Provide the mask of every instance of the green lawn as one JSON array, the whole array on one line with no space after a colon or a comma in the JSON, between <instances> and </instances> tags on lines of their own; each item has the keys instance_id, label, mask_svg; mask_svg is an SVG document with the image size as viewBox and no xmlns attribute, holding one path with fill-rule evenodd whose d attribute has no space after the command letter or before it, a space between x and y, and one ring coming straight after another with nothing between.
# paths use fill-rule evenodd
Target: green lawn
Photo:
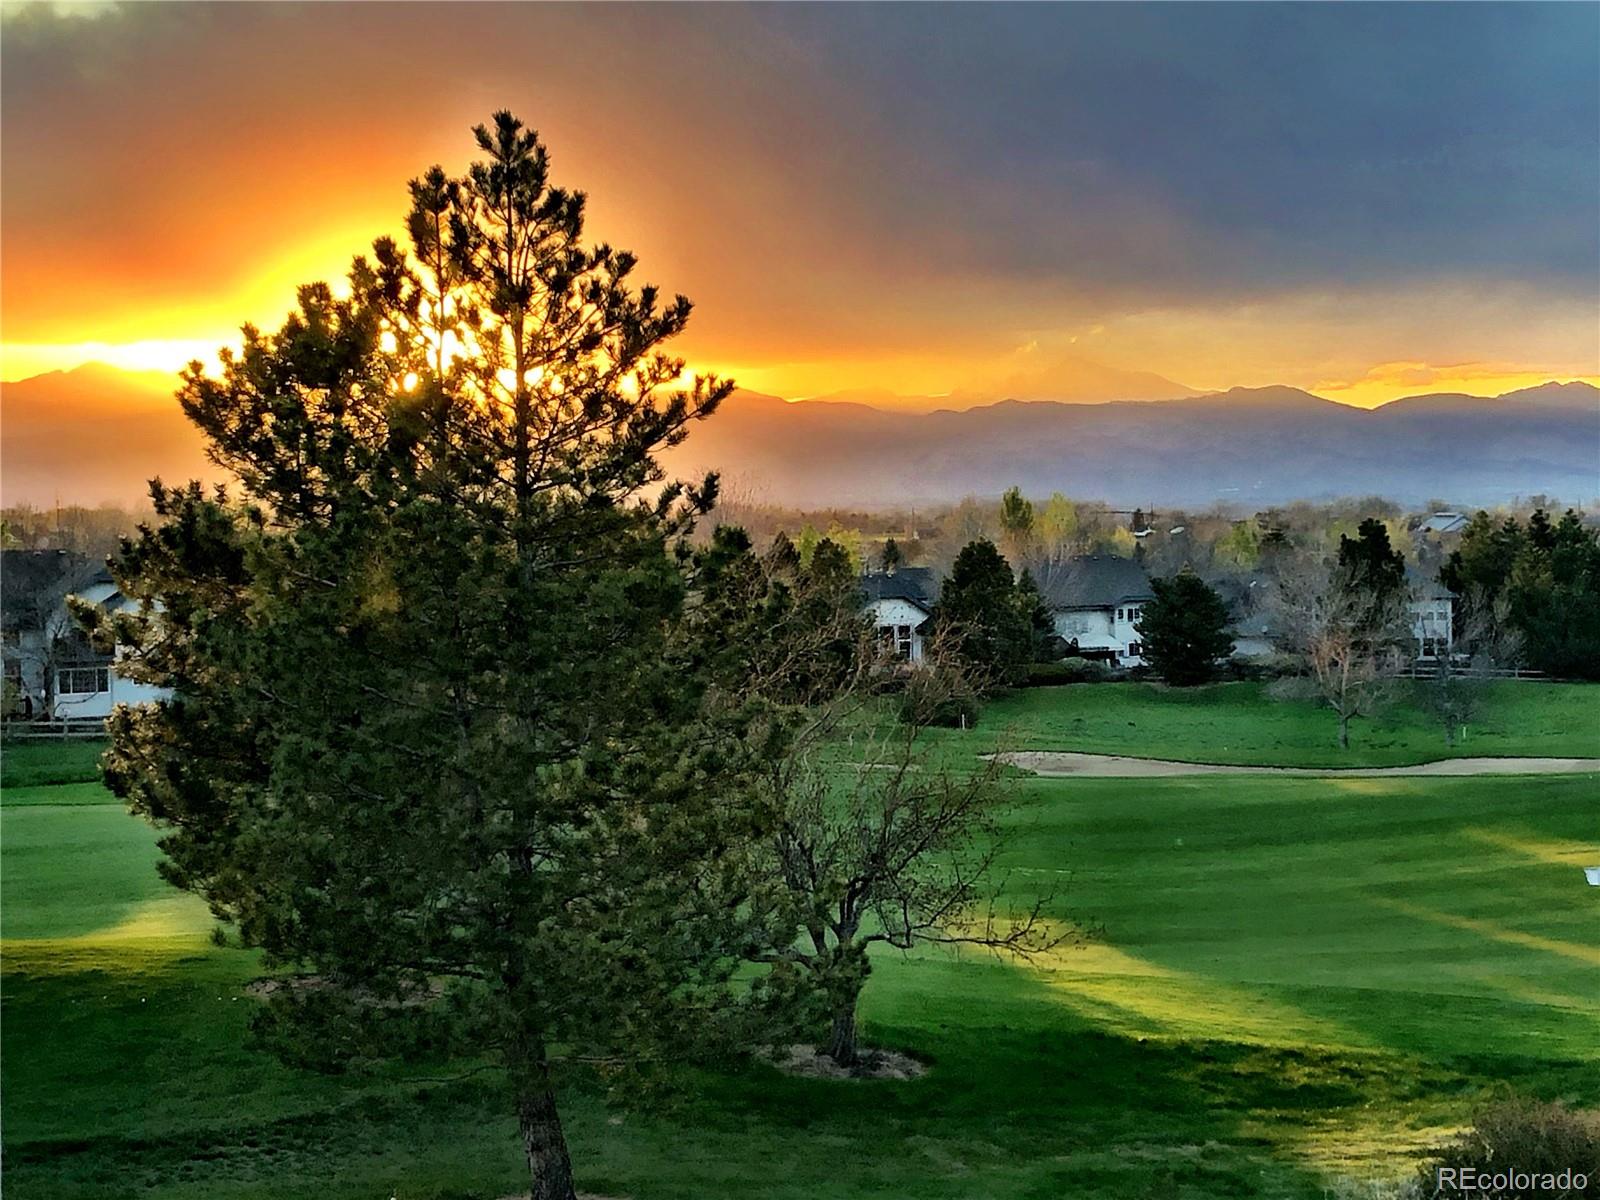
<instances>
[{"instance_id":1,"label":"green lawn","mask_svg":"<svg viewBox=\"0 0 1600 1200\"><path fill-rule=\"evenodd\" d=\"M1078 751L1210 763L1329 767L1406 765L1461 756L1600 757L1600 689L1592 685L1514 682L1490 684L1481 719L1469 726L1466 739L1448 750L1442 732L1408 696L1378 718L1353 722L1349 751L1337 747L1337 719L1331 711L1307 702L1275 702L1259 683L1231 683L1182 690L1151 683L1085 684L1021 690L985 706L976 730L942 732L942 740L969 744L1001 742L1014 749Z\"/></svg>"},{"instance_id":2,"label":"green lawn","mask_svg":"<svg viewBox=\"0 0 1600 1200\"><path fill-rule=\"evenodd\" d=\"M11 789L31 786L94 781L98 779L98 760L106 747L105 741L92 739L7 741L0 748L0 785L9 794Z\"/></svg>"},{"instance_id":3,"label":"green lawn","mask_svg":"<svg viewBox=\"0 0 1600 1200\"><path fill-rule=\"evenodd\" d=\"M634 1199L884 1197L1123 1200L1238 1196L1323 1198L1335 1178L1404 1175L1408 1155L1505 1088L1600 1105L1592 1060L1600 1029L1600 893L1585 888L1579 866L1600 861L1599 775L1482 779L1221 778L1022 782L1005 871L1017 904L1051 891L1053 918L1099 929L1086 948L1059 950L1037 967L941 953L879 956L864 1004L868 1039L921 1053L935 1068L921 1081L887 1084L801 1082L760 1067L729 1076L686 1076L656 1116L607 1104L599 1081L578 1071L563 1081L563 1102L583 1188ZM524 1186L510 1108L494 1075L450 1083L330 1079L291 1072L242 1044L255 957L209 944L209 914L154 876L154 834L114 804L85 804L82 785L67 786L60 806L29 786L0 806L4 954L3 1087L6 1187L17 1197L503 1197ZM1040 690L1007 702L1048 732L1071 726L1088 695L1101 733L1116 729L1107 707L1172 706L1133 687ZM1251 716L1214 712L1213 728L1246 729ZM1195 758L1180 742L1146 752ZM1225 694L1249 715L1251 691Z\"/></svg>"}]
</instances>

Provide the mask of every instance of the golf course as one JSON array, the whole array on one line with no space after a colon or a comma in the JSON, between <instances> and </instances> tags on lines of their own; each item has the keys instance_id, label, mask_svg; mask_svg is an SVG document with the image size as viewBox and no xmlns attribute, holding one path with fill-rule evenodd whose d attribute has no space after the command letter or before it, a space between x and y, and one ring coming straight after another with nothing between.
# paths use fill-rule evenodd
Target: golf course
<instances>
[{"instance_id":1,"label":"golf course","mask_svg":"<svg viewBox=\"0 0 1600 1200\"><path fill-rule=\"evenodd\" d=\"M1306 703L1276 703L1252 682L1178 691L1144 683L1023 689L987 707L977 728L933 734L931 761L958 768L996 750L1065 752L1199 763L1327 769L1330 773L1051 778L1014 770L1001 872L1018 911L1044 895L1048 919L1069 938L1033 961L939 949L876 952L862 1007L864 1041L911 1054L930 1067L919 1079L842 1081L792 1077L762 1063L664 1081L646 1111L600 1070L568 1063L558 1080L580 1189L587 1195L654 1200L908 1196L973 1200L1378 1196L1487 1103L1511 1094L1600 1107L1600 888L1586 888L1582 867L1600 864L1600 719L1592 686L1498 683L1466 738L1450 749L1419 709L1404 704L1356 726L1350 751L1337 749L1333 716ZM128 813L96 780L96 743L37 742L3 748L3 1118L7 1192L18 1200L98 1197L497 1200L528 1188L504 1078L483 1063L420 1063L333 1078L292 1069L247 1044L258 956L214 941L212 915L157 876L158 832ZM1337 774L1338 769L1410 766L1447 758L1595 758L1593 770L1446 776Z\"/></svg>"}]
</instances>

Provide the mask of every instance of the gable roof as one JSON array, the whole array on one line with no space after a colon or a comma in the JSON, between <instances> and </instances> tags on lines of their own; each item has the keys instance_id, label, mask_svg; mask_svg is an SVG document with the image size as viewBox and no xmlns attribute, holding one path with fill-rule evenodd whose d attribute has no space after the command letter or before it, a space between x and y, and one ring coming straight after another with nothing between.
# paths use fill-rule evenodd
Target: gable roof
<instances>
[{"instance_id":1,"label":"gable roof","mask_svg":"<svg viewBox=\"0 0 1600 1200\"><path fill-rule=\"evenodd\" d=\"M861 584L866 603L891 599L907 600L929 611L938 593L932 570L926 567L900 567L891 572L874 572L862 576Z\"/></svg>"},{"instance_id":2,"label":"gable roof","mask_svg":"<svg viewBox=\"0 0 1600 1200\"><path fill-rule=\"evenodd\" d=\"M1074 558L1067 563L1065 569L1054 573L1042 590L1047 602L1056 609L1090 609L1113 608L1122 603L1154 599L1147 573L1139 563L1131 559L1112 556L1093 555Z\"/></svg>"}]
</instances>

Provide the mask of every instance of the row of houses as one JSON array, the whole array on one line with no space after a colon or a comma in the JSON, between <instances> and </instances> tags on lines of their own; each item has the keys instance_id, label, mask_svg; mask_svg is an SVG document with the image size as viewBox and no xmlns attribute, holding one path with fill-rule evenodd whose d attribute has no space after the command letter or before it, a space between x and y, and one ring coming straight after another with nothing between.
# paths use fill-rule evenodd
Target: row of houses
<instances>
[{"instance_id":1,"label":"row of houses","mask_svg":"<svg viewBox=\"0 0 1600 1200\"><path fill-rule=\"evenodd\" d=\"M1040 589L1052 612L1055 632L1082 657L1103 660L1117 666L1136 666L1144 663L1136 625L1144 604L1154 599L1147 572L1134 560L1112 556L1085 556L1069 561L1061 571L1053 572ZM929 567L902 567L891 571L867 573L862 580L867 612L886 644L891 645L899 656L915 663L923 659L926 627L938 595L938 580Z\"/></svg>"},{"instance_id":2,"label":"row of houses","mask_svg":"<svg viewBox=\"0 0 1600 1200\"><path fill-rule=\"evenodd\" d=\"M141 703L160 698L162 691L123 677L114 657L95 650L74 626L65 602L73 594L115 611L129 604L103 565L62 550L9 550L0 553L0 607L7 716L102 721L118 703ZM1049 574L1040 587L1058 635L1078 656L1127 669L1145 664L1137 624L1144 606L1154 599L1148 574L1135 559L1092 555L1074 558ZM867 612L883 639L899 657L914 663L923 660L926 628L938 595L939 580L929 567L904 567L866 574L862 580ZM1417 579L1412 611L1419 659L1432 660L1453 642L1453 598L1435 581ZM1240 582L1226 597L1237 616L1235 657L1250 658L1272 654L1276 643L1270 619L1253 600L1251 589L1265 586L1264 578Z\"/></svg>"},{"instance_id":3,"label":"row of houses","mask_svg":"<svg viewBox=\"0 0 1600 1200\"><path fill-rule=\"evenodd\" d=\"M1155 599L1148 573L1136 559L1092 555L1074 558L1046 577L1040 589L1052 615L1054 631L1078 656L1125 668L1145 665L1137 623L1145 605ZM938 580L928 567L902 567L893 571L869 573L863 577L866 609L881 636L899 656L915 663L923 659L925 629L938 595ZM1453 597L1435 579L1412 578L1414 597L1410 604L1418 659L1432 662L1453 643ZM1276 651L1276 629L1254 592L1267 590L1265 577L1243 581L1225 597L1236 616L1234 656L1241 659L1264 657Z\"/></svg>"}]
</instances>

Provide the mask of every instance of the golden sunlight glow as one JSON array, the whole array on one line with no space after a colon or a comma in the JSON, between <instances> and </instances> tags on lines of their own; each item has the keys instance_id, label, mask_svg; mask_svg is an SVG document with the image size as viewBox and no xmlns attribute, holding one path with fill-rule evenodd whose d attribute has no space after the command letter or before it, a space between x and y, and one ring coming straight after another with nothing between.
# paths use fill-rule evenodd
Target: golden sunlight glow
<instances>
[{"instance_id":1,"label":"golden sunlight glow","mask_svg":"<svg viewBox=\"0 0 1600 1200\"><path fill-rule=\"evenodd\" d=\"M1476 841L1508 851L1533 861L1552 866L1574 870L1600 859L1600 848L1593 843L1570 841L1556 841L1533 837L1520 837L1501 831L1484 828L1466 830L1466 835Z\"/></svg>"},{"instance_id":2,"label":"golden sunlight glow","mask_svg":"<svg viewBox=\"0 0 1600 1200\"><path fill-rule=\"evenodd\" d=\"M1267 990L1204 976L1151 961L1105 942L1096 942L1050 951L1027 962L1017 961L1018 969L1039 971L1038 978L1067 1006L1131 1033L1156 1036L1245 1038L1267 1044L1369 1045L1371 1039L1341 1023L1299 1009L1272 996Z\"/></svg>"},{"instance_id":3,"label":"golden sunlight glow","mask_svg":"<svg viewBox=\"0 0 1600 1200\"><path fill-rule=\"evenodd\" d=\"M1479 396L1494 396L1521 389L1535 387L1553 380L1567 382L1575 380L1600 386L1600 376L1562 373L1494 363L1462 363L1437 366L1422 362L1391 362L1374 365L1363 377L1352 380L1325 379L1315 382L1308 390L1332 400L1365 408L1377 407L1399 398L1421 394L1456 393Z\"/></svg>"},{"instance_id":4,"label":"golden sunlight glow","mask_svg":"<svg viewBox=\"0 0 1600 1200\"><path fill-rule=\"evenodd\" d=\"M1501 943L1545 952L1591 966L1600 966L1600 948L1525 932L1489 919L1467 917L1396 899L1375 898L1374 903L1417 920L1476 934Z\"/></svg>"},{"instance_id":5,"label":"golden sunlight glow","mask_svg":"<svg viewBox=\"0 0 1600 1200\"><path fill-rule=\"evenodd\" d=\"M709 374L734 379L741 388L794 400L837 394L881 408L917 410L966 407L995 397L949 393L951 379L971 372L953 359L826 360L814 362L732 363L713 369L698 354L695 367L686 366L666 387L690 389L697 378ZM1404 397L1432 392L1493 396L1554 381L1582 381L1600 387L1600 375L1579 370L1537 369L1503 363L1463 363L1441 366L1412 361L1382 362L1353 378L1325 377L1289 382L1333 401L1371 409ZM90 341L63 343L0 342L0 380L13 381L96 362L131 371L177 372L198 359L211 374L219 370L218 350L225 345L238 349L240 337L218 333L215 337L151 338L128 341ZM476 353L472 331L450 332L444 334L444 359L447 364ZM392 331L384 331L379 342L384 353L394 353L399 345ZM515 390L514 372L507 368L496 376L507 391ZM626 395L637 396L637 382L630 377L620 383ZM1195 386L1223 390L1228 384L1198 378ZM537 369L528 378L532 385L543 377Z\"/></svg>"},{"instance_id":6,"label":"golden sunlight glow","mask_svg":"<svg viewBox=\"0 0 1600 1200\"><path fill-rule=\"evenodd\" d=\"M131 371L159 371L176 373L193 361L200 361L209 373L221 369L217 351L226 343L238 349L239 339L229 339L152 339L126 343L86 342L63 344L6 343L0 346L0 380L13 381L56 370L70 370L89 362L96 362Z\"/></svg>"}]
</instances>

